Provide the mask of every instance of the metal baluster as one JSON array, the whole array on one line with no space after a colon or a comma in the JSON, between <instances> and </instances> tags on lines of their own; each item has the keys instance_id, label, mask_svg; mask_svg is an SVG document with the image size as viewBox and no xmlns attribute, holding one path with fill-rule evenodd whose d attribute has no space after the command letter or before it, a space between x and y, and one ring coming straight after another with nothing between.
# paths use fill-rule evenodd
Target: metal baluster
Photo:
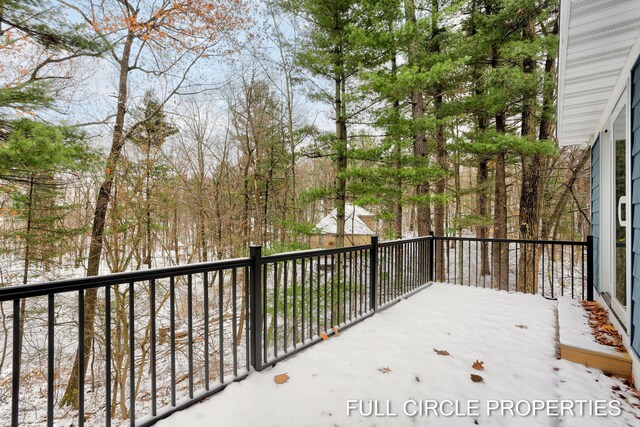
<instances>
[{"instance_id":1,"label":"metal baluster","mask_svg":"<svg viewBox=\"0 0 640 427\"><path fill-rule=\"evenodd\" d=\"M135 427L135 321L134 317L135 311L135 304L134 283L130 281L129 286L129 402L130 400L129 414L130 426Z\"/></svg>"},{"instance_id":2,"label":"metal baluster","mask_svg":"<svg viewBox=\"0 0 640 427\"><path fill-rule=\"evenodd\" d=\"M245 279L244 284L245 306L245 347L245 368L248 373L250 369L251 358L250 354L250 328L250 322L248 318L254 314L250 312L250 305L249 288L250 274L249 267L245 265Z\"/></svg>"},{"instance_id":3,"label":"metal baluster","mask_svg":"<svg viewBox=\"0 0 640 427\"><path fill-rule=\"evenodd\" d=\"M284 288L283 292L284 320L284 334L283 338L284 342L283 345L284 353L287 353L288 347L288 277L289 279L288 270L289 261L284 261L284 283L283 281Z\"/></svg>"},{"instance_id":4,"label":"metal baluster","mask_svg":"<svg viewBox=\"0 0 640 427\"><path fill-rule=\"evenodd\" d=\"M572 300L575 296L574 295L574 246L572 243L571 248L571 290Z\"/></svg>"},{"instance_id":5,"label":"metal baluster","mask_svg":"<svg viewBox=\"0 0 640 427\"><path fill-rule=\"evenodd\" d=\"M335 260L334 254L331 254L331 285L330 289L331 299L331 325L332 327L337 325L335 315L336 304L335 303Z\"/></svg>"},{"instance_id":6,"label":"metal baluster","mask_svg":"<svg viewBox=\"0 0 640 427\"><path fill-rule=\"evenodd\" d=\"M560 281L561 285L561 296L564 296L564 245L560 244L561 254L561 263L560 261L561 267L560 271L561 277Z\"/></svg>"},{"instance_id":7,"label":"metal baluster","mask_svg":"<svg viewBox=\"0 0 640 427\"><path fill-rule=\"evenodd\" d=\"M328 328L327 320L328 312L327 305L328 301L327 297L328 293L327 291L328 281L327 266L328 258L326 254L324 256L324 329L327 330Z\"/></svg>"},{"instance_id":8,"label":"metal baluster","mask_svg":"<svg viewBox=\"0 0 640 427\"><path fill-rule=\"evenodd\" d=\"M297 332L298 330L297 307L297 262L295 259L292 261L293 277L293 320L294 324L293 331L293 344L294 350L297 346L298 334Z\"/></svg>"},{"instance_id":9,"label":"metal baluster","mask_svg":"<svg viewBox=\"0 0 640 427\"><path fill-rule=\"evenodd\" d=\"M447 272L447 276L445 282L450 283L450 266L451 262L450 257L450 251L449 240L444 238L440 241L440 242L442 246L442 257L445 258L444 254L446 249L446 258ZM437 246L436 244L436 256L438 255ZM438 264L438 262L436 262L436 267ZM438 277L438 279L442 279L440 278Z\"/></svg>"},{"instance_id":10,"label":"metal baluster","mask_svg":"<svg viewBox=\"0 0 640 427\"><path fill-rule=\"evenodd\" d=\"M555 257L554 253L555 245L551 243L551 267L550 265L551 271L551 298L554 298L554 291L555 285L554 281L555 271Z\"/></svg>"},{"instance_id":11,"label":"metal baluster","mask_svg":"<svg viewBox=\"0 0 640 427\"><path fill-rule=\"evenodd\" d=\"M175 407L176 405L176 348L175 343L176 339L175 334L175 277L171 275L170 280L170 333L171 369L171 405Z\"/></svg>"},{"instance_id":12,"label":"metal baluster","mask_svg":"<svg viewBox=\"0 0 640 427\"><path fill-rule=\"evenodd\" d=\"M261 292L263 296L262 299L262 330L261 332L263 336L262 345L262 350L264 363L266 363L268 357L268 353L267 349L268 347L267 324L267 312L268 286L267 263L263 264L262 279L262 287ZM220 347L222 350L222 345Z\"/></svg>"},{"instance_id":13,"label":"metal baluster","mask_svg":"<svg viewBox=\"0 0 640 427\"><path fill-rule=\"evenodd\" d=\"M526 249L526 243L516 243L515 246L516 272L516 287L519 282L519 268L520 260L518 256L518 249L521 245L525 246L525 251ZM526 264L525 266L525 276L526 274ZM525 284L526 282L526 277L525 279ZM526 255L525 258L526 260Z\"/></svg>"},{"instance_id":14,"label":"metal baluster","mask_svg":"<svg viewBox=\"0 0 640 427\"><path fill-rule=\"evenodd\" d=\"M585 296L585 255L584 257L585 251L585 246L581 246L581 281L582 297L583 301L586 297Z\"/></svg>"},{"instance_id":15,"label":"metal baluster","mask_svg":"<svg viewBox=\"0 0 640 427\"><path fill-rule=\"evenodd\" d=\"M155 306L156 294L156 283L155 279L150 279L150 294L149 298L150 314L150 325L151 329L150 334L150 347L151 391L151 411L152 416L157 416L157 390L156 377L157 373L156 342L156 310Z\"/></svg>"},{"instance_id":16,"label":"metal baluster","mask_svg":"<svg viewBox=\"0 0 640 427\"><path fill-rule=\"evenodd\" d=\"M359 260L358 267L357 272L358 270L359 290L359 317L361 317L363 312L364 294L363 296L364 291L363 286L364 288L363 267L363 263L366 258L364 251L359 251L358 260Z\"/></svg>"},{"instance_id":17,"label":"metal baluster","mask_svg":"<svg viewBox=\"0 0 640 427\"><path fill-rule=\"evenodd\" d=\"M309 327L309 336L310 340L314 336L313 331L313 278L314 277L313 272L313 259L311 256L309 259L309 311L308 313L309 317L308 321Z\"/></svg>"},{"instance_id":18,"label":"metal baluster","mask_svg":"<svg viewBox=\"0 0 640 427\"><path fill-rule=\"evenodd\" d=\"M341 318L340 314L340 298L341 276L341 268L340 264L341 260L341 255L342 254L338 253L336 259L337 257L336 273L337 271L337 281L338 287L336 291L337 300L337 304L335 306L337 310L337 320L336 325L340 325L341 324L340 319Z\"/></svg>"},{"instance_id":19,"label":"metal baluster","mask_svg":"<svg viewBox=\"0 0 640 427\"><path fill-rule=\"evenodd\" d=\"M301 292L301 342L304 343L305 339L305 271L305 258L301 258L302 268L302 272L301 283L302 287Z\"/></svg>"},{"instance_id":20,"label":"metal baluster","mask_svg":"<svg viewBox=\"0 0 640 427\"><path fill-rule=\"evenodd\" d=\"M106 285L105 290L105 427L111 427L111 345L111 287Z\"/></svg>"},{"instance_id":21,"label":"metal baluster","mask_svg":"<svg viewBox=\"0 0 640 427\"><path fill-rule=\"evenodd\" d=\"M219 377L221 385L225 383L224 354L224 315L223 311L224 289L224 270L220 270L218 274L218 295L219 335ZM264 347L266 352L266 341L264 341ZM266 280L263 284L266 290ZM266 296L262 299L266 300ZM265 356L265 362L266 360L266 354Z\"/></svg>"},{"instance_id":22,"label":"metal baluster","mask_svg":"<svg viewBox=\"0 0 640 427\"><path fill-rule=\"evenodd\" d=\"M476 257L475 268L475 286L478 287L479 283L479 273L478 269L479 263L478 265L479 255L479 241L476 241L475 244ZM484 289L484 285L483 283L483 287Z\"/></svg>"},{"instance_id":23,"label":"metal baluster","mask_svg":"<svg viewBox=\"0 0 640 427\"><path fill-rule=\"evenodd\" d=\"M321 302L320 293L320 288L321 284L320 275L320 258L319 255L316 259L317 264L316 269L317 294L316 295L316 320L317 332L319 336L321 330L320 325L320 300Z\"/></svg>"},{"instance_id":24,"label":"metal baluster","mask_svg":"<svg viewBox=\"0 0 640 427\"><path fill-rule=\"evenodd\" d=\"M353 273L353 263L354 259L353 256L353 252L349 252L349 285L348 289L349 295L349 320L352 320L353 292L353 284L354 280Z\"/></svg>"},{"instance_id":25,"label":"metal baluster","mask_svg":"<svg viewBox=\"0 0 640 427\"><path fill-rule=\"evenodd\" d=\"M236 290L237 282L237 269L233 267L232 272L231 286L232 292L232 327L233 365L233 375L235 379L238 375L238 358L237 349L238 345L237 338L237 288Z\"/></svg>"},{"instance_id":26,"label":"metal baluster","mask_svg":"<svg viewBox=\"0 0 640 427\"><path fill-rule=\"evenodd\" d=\"M273 266L273 275L274 289L273 294L274 302L273 321L274 327L273 332L274 336L273 345L274 353L274 357L278 358L278 348L277 344L278 340L278 280L277 275L278 267L278 263L274 261Z\"/></svg>"},{"instance_id":27,"label":"metal baluster","mask_svg":"<svg viewBox=\"0 0 640 427\"><path fill-rule=\"evenodd\" d=\"M343 314L343 321L346 322L347 320L347 283L348 279L347 270L347 253L345 252L343 256L343 276L344 280L343 293L343 306L342 310Z\"/></svg>"},{"instance_id":28,"label":"metal baluster","mask_svg":"<svg viewBox=\"0 0 640 427\"><path fill-rule=\"evenodd\" d=\"M209 272L203 272L203 296L204 304L203 302L204 318L204 360L205 390L210 390L210 367L209 344L209 337L210 333L209 324L210 319L209 312Z\"/></svg>"},{"instance_id":29,"label":"metal baluster","mask_svg":"<svg viewBox=\"0 0 640 427\"><path fill-rule=\"evenodd\" d=\"M47 425L51 427L53 426L54 416L54 339L54 324L55 320L54 313L54 294L48 294L48 321L47 328L48 326L47 347L48 347L47 354Z\"/></svg>"},{"instance_id":30,"label":"metal baluster","mask_svg":"<svg viewBox=\"0 0 640 427\"><path fill-rule=\"evenodd\" d=\"M85 300L84 291L80 290L78 293L79 303L78 307L79 313L79 341L78 374L78 418L78 427L84 427L84 419L85 389L84 385L85 381L84 375L85 371L85 350L84 346L85 334Z\"/></svg>"},{"instance_id":31,"label":"metal baluster","mask_svg":"<svg viewBox=\"0 0 640 427\"><path fill-rule=\"evenodd\" d=\"M463 263L465 258L467 261L467 283L470 287L471 285L471 240L469 240L469 256L463 258Z\"/></svg>"},{"instance_id":32,"label":"metal baluster","mask_svg":"<svg viewBox=\"0 0 640 427\"><path fill-rule=\"evenodd\" d=\"M188 392L189 398L193 398L194 384L193 374L194 368L193 343L193 285L192 276L190 273L187 277L187 309L188 331Z\"/></svg>"},{"instance_id":33,"label":"metal baluster","mask_svg":"<svg viewBox=\"0 0 640 427\"><path fill-rule=\"evenodd\" d=\"M524 269L524 291L526 294L527 275L527 267L526 263L525 261ZM526 262L527 259L527 245L525 242L524 245L523 255L525 259Z\"/></svg>"},{"instance_id":34,"label":"metal baluster","mask_svg":"<svg viewBox=\"0 0 640 427\"><path fill-rule=\"evenodd\" d=\"M20 310L20 300L16 298L13 302L13 332L12 355L12 399L11 422L12 427L18 427L19 423L19 396L21 363L20 356L21 352L20 339L20 319L21 315ZM79 347L83 345L82 341L80 341ZM82 313L79 308L80 316L82 316Z\"/></svg>"}]
</instances>

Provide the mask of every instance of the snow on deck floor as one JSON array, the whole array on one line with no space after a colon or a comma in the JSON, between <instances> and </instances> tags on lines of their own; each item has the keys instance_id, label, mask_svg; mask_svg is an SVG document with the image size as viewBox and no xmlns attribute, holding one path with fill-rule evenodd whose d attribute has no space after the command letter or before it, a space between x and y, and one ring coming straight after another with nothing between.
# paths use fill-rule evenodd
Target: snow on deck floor
<instances>
[{"instance_id":1,"label":"snow on deck floor","mask_svg":"<svg viewBox=\"0 0 640 427\"><path fill-rule=\"evenodd\" d=\"M550 417L544 412L535 416L513 416L507 411L503 417L498 410L489 415L487 407L491 399L517 401L541 400L555 402L561 399L612 400L612 386L620 382L597 371L556 358L557 332L556 303L538 296L509 293L485 289L436 284L342 333L260 373L254 372L246 380L233 384L208 400L161 421L157 426L261 426L440 425L463 426L481 425L494 426L530 425L539 426L636 425L638 421L629 406L623 405L620 417L590 417L584 416ZM459 413L466 413L468 404L479 407L477 416L435 416L431 410L426 416L404 414L406 401L408 413L414 413L417 407L412 401L459 402ZM370 412L370 400L377 401L379 412L387 413L387 404L396 416L364 416L354 411L347 417L347 400L362 400L364 413ZM286 372L291 379L280 385L274 384L274 376ZM475 371L471 366L476 359L484 361L485 371ZM480 374L484 382L473 383L469 374ZM438 355L433 349L448 351L451 356ZM447 403L441 408L449 413L453 407ZM522 412L527 412L527 404L522 404ZM606 402L604 412L610 412Z\"/></svg>"}]
</instances>

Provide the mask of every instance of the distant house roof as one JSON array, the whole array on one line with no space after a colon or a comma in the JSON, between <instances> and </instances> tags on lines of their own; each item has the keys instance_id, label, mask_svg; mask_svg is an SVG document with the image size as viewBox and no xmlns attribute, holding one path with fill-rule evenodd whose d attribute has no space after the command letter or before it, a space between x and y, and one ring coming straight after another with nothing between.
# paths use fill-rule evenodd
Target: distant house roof
<instances>
[{"instance_id":1,"label":"distant house roof","mask_svg":"<svg viewBox=\"0 0 640 427\"><path fill-rule=\"evenodd\" d=\"M374 235L376 234L360 217L374 216L374 214L358 206L347 204L345 207L345 234L350 235ZM337 209L334 209L332 212L316 224L315 228L320 230L320 234L337 234Z\"/></svg>"}]
</instances>

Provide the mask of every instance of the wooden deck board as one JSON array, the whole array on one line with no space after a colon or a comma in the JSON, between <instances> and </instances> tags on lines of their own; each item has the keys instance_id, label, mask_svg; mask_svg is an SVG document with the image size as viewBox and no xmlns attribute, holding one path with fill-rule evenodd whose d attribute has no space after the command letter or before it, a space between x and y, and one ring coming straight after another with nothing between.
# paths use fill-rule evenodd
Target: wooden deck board
<instances>
[{"instance_id":1,"label":"wooden deck board","mask_svg":"<svg viewBox=\"0 0 640 427\"><path fill-rule=\"evenodd\" d=\"M627 353L611 354L596 352L591 350L578 348L562 344L560 344L560 356L564 359L602 370L604 372L612 374L616 376L626 378L631 376L632 368L632 361L630 357Z\"/></svg>"}]
</instances>

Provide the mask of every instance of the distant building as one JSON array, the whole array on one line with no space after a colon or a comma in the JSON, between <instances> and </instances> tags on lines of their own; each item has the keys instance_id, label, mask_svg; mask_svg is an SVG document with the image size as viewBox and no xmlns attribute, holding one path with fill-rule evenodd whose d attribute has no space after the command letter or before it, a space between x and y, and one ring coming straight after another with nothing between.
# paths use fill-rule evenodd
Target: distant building
<instances>
[{"instance_id":1,"label":"distant building","mask_svg":"<svg viewBox=\"0 0 640 427\"><path fill-rule=\"evenodd\" d=\"M369 244L372 236L377 235L378 225L374 217L374 214L358 206L347 204L345 207L345 229L344 246L353 246ZM314 226L318 234L311 236L310 245L312 249L323 248L332 248L336 247L337 226L337 209L335 209L329 214Z\"/></svg>"}]
</instances>

